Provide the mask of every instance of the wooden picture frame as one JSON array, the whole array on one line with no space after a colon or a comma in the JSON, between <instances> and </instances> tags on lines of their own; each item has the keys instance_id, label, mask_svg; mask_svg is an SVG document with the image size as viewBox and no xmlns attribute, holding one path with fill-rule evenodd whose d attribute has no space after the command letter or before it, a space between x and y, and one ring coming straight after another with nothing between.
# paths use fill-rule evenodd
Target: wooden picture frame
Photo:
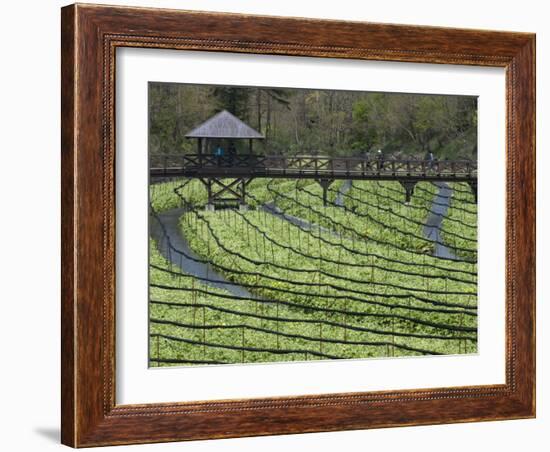
<instances>
[{"instance_id":1,"label":"wooden picture frame","mask_svg":"<svg viewBox=\"0 0 550 452\"><path fill-rule=\"evenodd\" d=\"M62 443L76 447L219 438L492 420L535 417L535 38L533 34L214 13L86 5L77 4L62 8L62 413ZM119 46L337 58L502 67L506 70L506 384L499 385L317 395L312 396L135 405L115 404L115 104L115 51Z\"/></svg>"}]
</instances>

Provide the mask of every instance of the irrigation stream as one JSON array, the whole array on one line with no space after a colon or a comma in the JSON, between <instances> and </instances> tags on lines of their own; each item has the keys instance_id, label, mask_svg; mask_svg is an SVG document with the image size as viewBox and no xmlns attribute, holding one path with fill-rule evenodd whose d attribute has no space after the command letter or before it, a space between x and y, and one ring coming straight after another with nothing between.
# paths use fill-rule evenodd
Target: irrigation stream
<instances>
[{"instance_id":1,"label":"irrigation stream","mask_svg":"<svg viewBox=\"0 0 550 452\"><path fill-rule=\"evenodd\" d=\"M435 242L434 256L451 259L458 259L455 255L447 246L443 245L443 241L441 237L441 227L448 210L452 193L452 189L444 182L436 182L435 184L439 189L433 200L431 210L423 230L425 237Z\"/></svg>"},{"instance_id":2,"label":"irrigation stream","mask_svg":"<svg viewBox=\"0 0 550 452\"><path fill-rule=\"evenodd\" d=\"M350 180L345 180L341 185L335 200L335 205L338 207L343 207L345 202L345 196L347 192L351 189L352 185L352 181Z\"/></svg>"},{"instance_id":3,"label":"irrigation stream","mask_svg":"<svg viewBox=\"0 0 550 452\"><path fill-rule=\"evenodd\" d=\"M158 248L163 257L186 273L201 278L206 278L210 281L202 281L207 285L227 291L236 297L253 298L253 295L245 289L230 282L220 274L210 265L193 259L201 259L198 255L191 250L187 241L180 232L179 224L179 220L186 211L186 208L178 208L158 213L156 218L153 216L150 217L150 235L157 243Z\"/></svg>"}]
</instances>

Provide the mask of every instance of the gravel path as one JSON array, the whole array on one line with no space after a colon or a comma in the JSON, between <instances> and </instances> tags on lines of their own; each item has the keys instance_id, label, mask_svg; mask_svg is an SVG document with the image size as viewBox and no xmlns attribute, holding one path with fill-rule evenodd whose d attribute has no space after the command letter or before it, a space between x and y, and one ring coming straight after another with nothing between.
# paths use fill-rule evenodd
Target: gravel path
<instances>
[{"instance_id":1,"label":"gravel path","mask_svg":"<svg viewBox=\"0 0 550 452\"><path fill-rule=\"evenodd\" d=\"M245 289L237 285L230 283L226 278L216 271L214 267L208 264L202 262L198 262L193 259L200 259L198 255L192 251L179 226L179 220L185 212L185 208L178 208L159 213L155 219L154 215L150 217L150 235L157 243L158 250L163 256L166 259L186 273L201 278L206 278L210 281L201 281L202 283L214 288L223 289L235 296L249 298L254 296ZM162 227L159 223L159 220L164 227L164 232Z\"/></svg>"}]
</instances>

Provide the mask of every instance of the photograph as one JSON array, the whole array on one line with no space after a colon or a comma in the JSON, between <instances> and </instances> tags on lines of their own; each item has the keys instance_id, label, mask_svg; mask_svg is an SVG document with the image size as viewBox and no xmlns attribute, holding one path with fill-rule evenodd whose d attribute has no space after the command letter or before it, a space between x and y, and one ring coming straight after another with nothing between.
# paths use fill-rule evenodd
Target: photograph
<instances>
[{"instance_id":1,"label":"photograph","mask_svg":"<svg viewBox=\"0 0 550 452\"><path fill-rule=\"evenodd\" d=\"M477 96L172 83L148 82L149 218L148 367L192 366L353 359L381 359L478 353L477 208L478 106Z\"/></svg>"}]
</instances>

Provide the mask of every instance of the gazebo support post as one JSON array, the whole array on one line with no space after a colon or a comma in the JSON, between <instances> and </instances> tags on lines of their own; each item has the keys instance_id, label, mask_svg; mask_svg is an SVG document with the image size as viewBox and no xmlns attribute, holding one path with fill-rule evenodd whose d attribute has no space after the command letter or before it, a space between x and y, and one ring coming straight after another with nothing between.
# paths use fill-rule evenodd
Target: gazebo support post
<instances>
[{"instance_id":1,"label":"gazebo support post","mask_svg":"<svg viewBox=\"0 0 550 452\"><path fill-rule=\"evenodd\" d=\"M478 188L477 179L475 179L467 182L470 187L471 190L473 195L474 195L475 203L477 203L478 199Z\"/></svg>"},{"instance_id":2,"label":"gazebo support post","mask_svg":"<svg viewBox=\"0 0 550 452\"><path fill-rule=\"evenodd\" d=\"M239 202L239 210L242 211L246 211L248 210L248 206L246 204L246 190L247 180L243 178L240 183L240 187L241 196Z\"/></svg>"},{"instance_id":3,"label":"gazebo support post","mask_svg":"<svg viewBox=\"0 0 550 452\"><path fill-rule=\"evenodd\" d=\"M226 182L224 178L211 177L206 178L200 178L207 191L207 196L208 200L204 210L210 211L214 211L217 206L228 203L237 204L240 210L244 211L247 210L246 199L246 187L253 178L240 177L242 178L236 178L229 182Z\"/></svg>"},{"instance_id":4,"label":"gazebo support post","mask_svg":"<svg viewBox=\"0 0 550 452\"><path fill-rule=\"evenodd\" d=\"M405 199L406 203L409 203L414 192L415 184L416 186L417 181L407 181L399 180L400 184L402 185L405 190Z\"/></svg>"},{"instance_id":5,"label":"gazebo support post","mask_svg":"<svg viewBox=\"0 0 550 452\"><path fill-rule=\"evenodd\" d=\"M201 179L207 190L207 197L208 201L205 207L206 212L207 211L215 211L215 206L213 202L212 189L212 182L210 178L206 179L206 181L202 179Z\"/></svg>"},{"instance_id":6,"label":"gazebo support post","mask_svg":"<svg viewBox=\"0 0 550 452\"><path fill-rule=\"evenodd\" d=\"M321 185L323 192L323 205L326 207L328 204L328 189L330 186L334 181L334 179L325 178L316 179L316 181Z\"/></svg>"}]
</instances>

